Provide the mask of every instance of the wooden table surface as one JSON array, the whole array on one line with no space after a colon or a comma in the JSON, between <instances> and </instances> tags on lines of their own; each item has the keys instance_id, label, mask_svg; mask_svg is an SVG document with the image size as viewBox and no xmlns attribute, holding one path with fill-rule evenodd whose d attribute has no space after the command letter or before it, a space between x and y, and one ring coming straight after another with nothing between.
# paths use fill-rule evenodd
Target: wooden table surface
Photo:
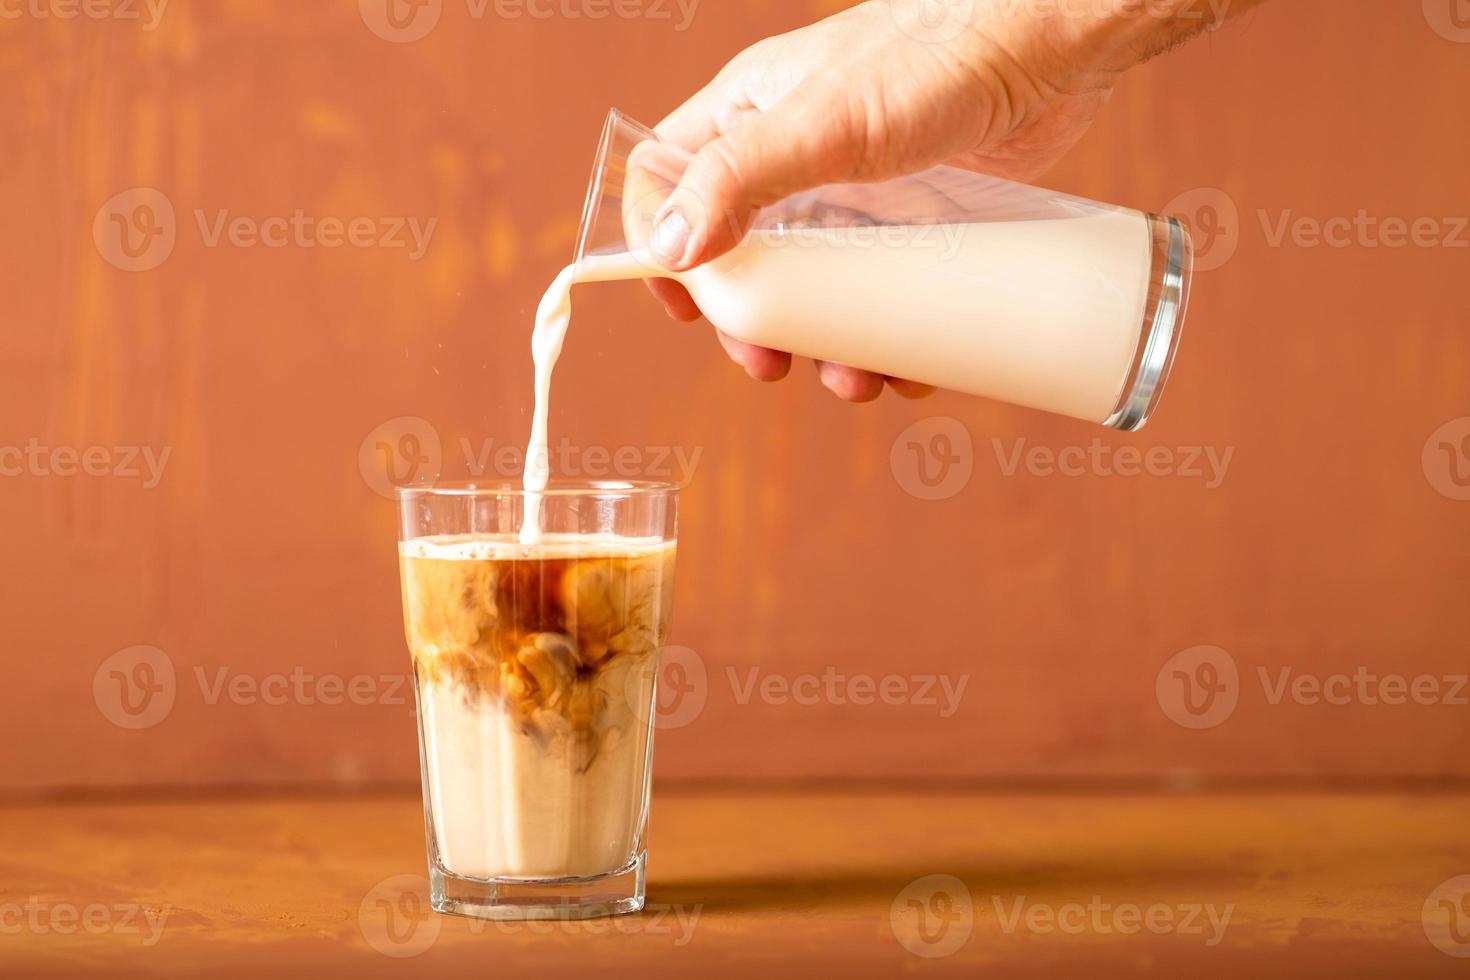
<instances>
[{"instance_id":1,"label":"wooden table surface","mask_svg":"<svg viewBox=\"0 0 1470 980\"><path fill-rule=\"evenodd\" d=\"M24 977L75 975L253 977L302 974L328 976L499 976L810 976L829 963L844 976L1466 976L1470 963L1470 901L1451 879L1470 874L1470 796L1454 794L1237 794L1221 795L727 790L662 788L655 795L648 913L614 920L507 925L426 914L420 802L407 796L333 799L18 804L0 808L0 975Z\"/></svg>"}]
</instances>

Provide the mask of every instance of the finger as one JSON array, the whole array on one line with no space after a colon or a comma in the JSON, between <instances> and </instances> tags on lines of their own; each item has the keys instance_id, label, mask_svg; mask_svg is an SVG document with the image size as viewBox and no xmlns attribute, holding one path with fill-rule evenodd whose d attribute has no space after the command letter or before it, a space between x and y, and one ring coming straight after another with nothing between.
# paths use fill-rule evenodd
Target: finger
<instances>
[{"instance_id":1,"label":"finger","mask_svg":"<svg viewBox=\"0 0 1470 980\"><path fill-rule=\"evenodd\" d=\"M791 365L791 355L750 344L717 330L717 337L731 359L742 366L751 377L757 380L769 382L782 380L788 373Z\"/></svg>"},{"instance_id":2,"label":"finger","mask_svg":"<svg viewBox=\"0 0 1470 980\"><path fill-rule=\"evenodd\" d=\"M703 146L693 157L677 188L659 210L653 242L657 256L671 270L682 271L725 253L744 236L754 211L798 191L838 180L854 169L856 149L846 117L846 102L800 87L766 113L755 116Z\"/></svg>"},{"instance_id":3,"label":"finger","mask_svg":"<svg viewBox=\"0 0 1470 980\"><path fill-rule=\"evenodd\" d=\"M821 383L840 398L852 402L869 402L879 397L883 390L884 380L883 376L874 373L827 362L819 361L815 362Z\"/></svg>"},{"instance_id":4,"label":"finger","mask_svg":"<svg viewBox=\"0 0 1470 980\"><path fill-rule=\"evenodd\" d=\"M673 280L653 278L644 280L649 290L664 306L668 315L673 319L685 322L692 322L700 319L702 314L694 300L683 285Z\"/></svg>"},{"instance_id":5,"label":"finger","mask_svg":"<svg viewBox=\"0 0 1470 980\"><path fill-rule=\"evenodd\" d=\"M656 125L653 130L664 141L692 153L760 111L751 101L747 90L751 49L747 50L724 67L717 76Z\"/></svg>"},{"instance_id":6,"label":"finger","mask_svg":"<svg viewBox=\"0 0 1470 980\"><path fill-rule=\"evenodd\" d=\"M716 79L692 96L655 126L654 131L660 139L693 153L720 135L720 119L728 103L728 97L723 91L720 81Z\"/></svg>"},{"instance_id":7,"label":"finger","mask_svg":"<svg viewBox=\"0 0 1470 980\"><path fill-rule=\"evenodd\" d=\"M888 386L900 397L911 400L921 399L932 395L936 390L934 386L897 378L889 377L885 379Z\"/></svg>"}]
</instances>

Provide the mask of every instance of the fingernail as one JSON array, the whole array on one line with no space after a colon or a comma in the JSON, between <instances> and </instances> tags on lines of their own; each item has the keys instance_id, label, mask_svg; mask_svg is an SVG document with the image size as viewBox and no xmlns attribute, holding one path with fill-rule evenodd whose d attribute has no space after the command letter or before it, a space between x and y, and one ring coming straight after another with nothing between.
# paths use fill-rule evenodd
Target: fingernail
<instances>
[{"instance_id":1,"label":"fingernail","mask_svg":"<svg viewBox=\"0 0 1470 980\"><path fill-rule=\"evenodd\" d=\"M651 244L652 250L659 259L671 267L677 266L683 258L691 236L691 228L681 209L673 208L658 223L654 231Z\"/></svg>"}]
</instances>

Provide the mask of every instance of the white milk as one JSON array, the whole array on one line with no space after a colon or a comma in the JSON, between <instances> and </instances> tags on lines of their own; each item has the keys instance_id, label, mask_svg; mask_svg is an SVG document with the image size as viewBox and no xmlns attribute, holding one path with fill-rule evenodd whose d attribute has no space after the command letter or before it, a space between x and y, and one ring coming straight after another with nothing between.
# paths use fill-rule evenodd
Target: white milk
<instances>
[{"instance_id":1,"label":"white milk","mask_svg":"<svg viewBox=\"0 0 1470 980\"><path fill-rule=\"evenodd\" d=\"M1073 218L942 225L756 230L729 255L682 277L709 320L729 335L763 346L1101 423L1113 413L1132 365L1148 298L1152 238L1147 218L1137 212L1104 211Z\"/></svg>"},{"instance_id":2,"label":"white milk","mask_svg":"<svg viewBox=\"0 0 1470 980\"><path fill-rule=\"evenodd\" d=\"M633 684L651 694L652 679L628 677L637 667L615 663L598 682L607 703L595 755L591 756L576 732L549 713L542 732L530 732L489 697L467 702L465 692L443 684L426 684L419 687L424 772L437 844L444 867L462 877L554 878L603 874L623 867L638 849L638 836L646 806L649 727L630 707Z\"/></svg>"},{"instance_id":3,"label":"white milk","mask_svg":"<svg viewBox=\"0 0 1470 980\"><path fill-rule=\"evenodd\" d=\"M644 252L588 257L563 269L554 280L538 304L532 341L532 349L535 372L533 420L523 477L525 506L520 536L522 544L529 547L540 540L541 495L549 481L548 421L551 376L562 349L571 314L571 287L579 283L648 278L658 267L650 254Z\"/></svg>"},{"instance_id":4,"label":"white milk","mask_svg":"<svg viewBox=\"0 0 1470 980\"><path fill-rule=\"evenodd\" d=\"M1062 218L909 226L758 229L722 259L680 275L664 273L647 251L592 257L562 271L540 302L532 343L536 370L536 404L524 480L527 497L522 542L535 543L539 534L540 493L547 485L547 419L551 376L570 318L570 287L575 283L664 275L684 282L709 320L727 334L758 345L1100 423L1115 411L1137 350L1148 300L1152 255L1151 225L1141 212L1103 210Z\"/></svg>"}]
</instances>

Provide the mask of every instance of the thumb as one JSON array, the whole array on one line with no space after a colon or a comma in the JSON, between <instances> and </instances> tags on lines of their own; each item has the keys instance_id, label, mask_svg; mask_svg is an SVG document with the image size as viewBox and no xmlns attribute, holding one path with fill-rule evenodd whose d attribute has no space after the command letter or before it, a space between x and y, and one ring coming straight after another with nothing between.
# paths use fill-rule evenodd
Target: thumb
<instances>
[{"instance_id":1,"label":"thumb","mask_svg":"<svg viewBox=\"0 0 1470 980\"><path fill-rule=\"evenodd\" d=\"M674 191L656 213L652 248L661 262L672 271L683 271L726 253L743 238L756 211L791 194L842 179L856 170L858 150L845 108L797 90L763 114L751 118L704 146L692 159Z\"/></svg>"}]
</instances>

